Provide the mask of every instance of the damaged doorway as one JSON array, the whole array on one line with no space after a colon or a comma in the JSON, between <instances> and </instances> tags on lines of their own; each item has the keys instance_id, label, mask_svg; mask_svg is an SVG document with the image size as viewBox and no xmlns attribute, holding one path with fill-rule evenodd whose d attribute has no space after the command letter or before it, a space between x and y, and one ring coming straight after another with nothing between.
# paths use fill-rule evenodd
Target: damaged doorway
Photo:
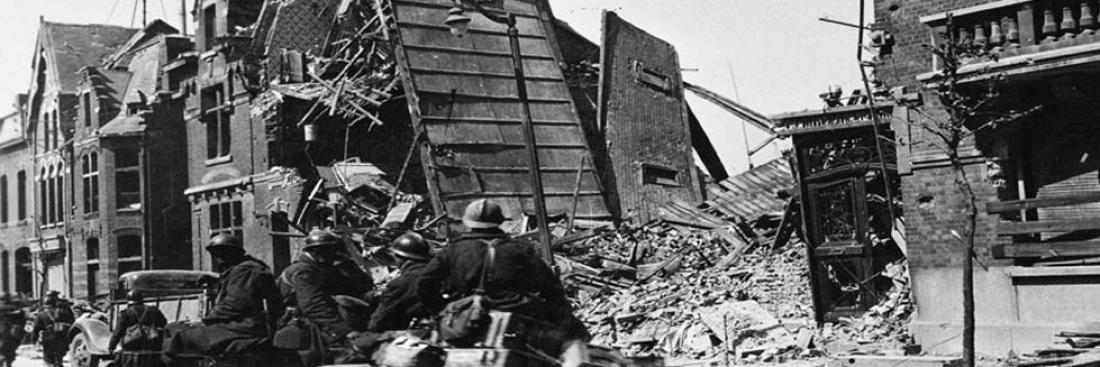
<instances>
[{"instance_id":1,"label":"damaged doorway","mask_svg":"<svg viewBox=\"0 0 1100 367\"><path fill-rule=\"evenodd\" d=\"M901 258L902 252L891 239L890 196L896 204L899 190L894 151L892 147L883 148L884 166L877 152L874 142L875 135L872 128L865 126L821 131L794 136L800 187L805 198L802 202L806 233L809 245L808 254L816 317L818 322L835 321L842 317L858 316L877 303L892 285L890 279L878 276L888 264ZM886 183L891 185L893 195L886 194ZM895 208L895 215L900 215L900 209Z\"/></svg>"}]
</instances>

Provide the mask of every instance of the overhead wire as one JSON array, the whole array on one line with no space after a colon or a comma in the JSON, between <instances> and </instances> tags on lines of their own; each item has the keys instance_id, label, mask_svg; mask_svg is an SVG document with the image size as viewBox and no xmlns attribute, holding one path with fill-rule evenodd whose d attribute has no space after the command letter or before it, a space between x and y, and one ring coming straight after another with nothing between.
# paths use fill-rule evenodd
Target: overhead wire
<instances>
[{"instance_id":1,"label":"overhead wire","mask_svg":"<svg viewBox=\"0 0 1100 367\"><path fill-rule=\"evenodd\" d=\"M132 12L130 27L133 29L136 18L138 6L138 2L142 0L135 0Z\"/></svg>"},{"instance_id":2,"label":"overhead wire","mask_svg":"<svg viewBox=\"0 0 1100 367\"><path fill-rule=\"evenodd\" d=\"M105 23L110 23L110 20L118 4L121 0L115 0L115 1L110 10L104 22Z\"/></svg>"}]
</instances>

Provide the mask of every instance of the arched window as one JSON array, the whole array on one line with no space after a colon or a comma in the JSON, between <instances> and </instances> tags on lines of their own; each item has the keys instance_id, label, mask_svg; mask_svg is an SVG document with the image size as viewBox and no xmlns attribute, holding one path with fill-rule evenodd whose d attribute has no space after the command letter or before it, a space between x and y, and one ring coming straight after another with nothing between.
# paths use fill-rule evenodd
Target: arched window
<instances>
[{"instance_id":1,"label":"arched window","mask_svg":"<svg viewBox=\"0 0 1100 367\"><path fill-rule=\"evenodd\" d=\"M15 251L16 273L16 292L27 295L32 294L33 288L32 284L33 282L32 276L33 267L32 260L32 256L29 248L23 247Z\"/></svg>"}]
</instances>

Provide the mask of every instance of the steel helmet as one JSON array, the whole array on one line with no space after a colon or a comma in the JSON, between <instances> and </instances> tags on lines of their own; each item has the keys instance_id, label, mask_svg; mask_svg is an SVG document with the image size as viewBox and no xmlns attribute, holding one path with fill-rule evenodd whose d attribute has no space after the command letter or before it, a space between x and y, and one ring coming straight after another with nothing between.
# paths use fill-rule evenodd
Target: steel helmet
<instances>
[{"instance_id":1,"label":"steel helmet","mask_svg":"<svg viewBox=\"0 0 1100 367\"><path fill-rule=\"evenodd\" d=\"M127 299L130 304L142 303L144 300L143 296L139 291L135 290L130 290L127 294Z\"/></svg>"},{"instance_id":2,"label":"steel helmet","mask_svg":"<svg viewBox=\"0 0 1100 367\"><path fill-rule=\"evenodd\" d=\"M463 224L468 228L475 229L498 228L506 219L501 206L494 202L486 199L479 199L469 204L466 208L463 217Z\"/></svg>"},{"instance_id":3,"label":"steel helmet","mask_svg":"<svg viewBox=\"0 0 1100 367\"><path fill-rule=\"evenodd\" d=\"M217 248L236 248L244 250L244 246L240 239L229 233L219 233L210 240L209 244L206 248L208 251Z\"/></svg>"},{"instance_id":4,"label":"steel helmet","mask_svg":"<svg viewBox=\"0 0 1100 367\"><path fill-rule=\"evenodd\" d=\"M407 232L394 240L389 249L392 254L396 256L416 260L426 261L431 258L429 245L421 235L415 232Z\"/></svg>"},{"instance_id":5,"label":"steel helmet","mask_svg":"<svg viewBox=\"0 0 1100 367\"><path fill-rule=\"evenodd\" d=\"M326 246L337 246L341 244L340 238L329 231L316 229L310 232L305 241L306 243L302 250L311 250Z\"/></svg>"}]
</instances>

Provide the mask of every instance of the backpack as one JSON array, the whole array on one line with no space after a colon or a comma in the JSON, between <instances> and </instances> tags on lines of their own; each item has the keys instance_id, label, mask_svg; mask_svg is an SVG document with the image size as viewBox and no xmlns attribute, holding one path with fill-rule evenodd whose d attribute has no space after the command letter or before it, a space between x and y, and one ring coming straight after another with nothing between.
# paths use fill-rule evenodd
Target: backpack
<instances>
[{"instance_id":1,"label":"backpack","mask_svg":"<svg viewBox=\"0 0 1100 367\"><path fill-rule=\"evenodd\" d=\"M55 316L48 311L50 310L44 310L43 313L49 319L48 324L43 329L40 334L40 341L43 343L48 343L64 339L71 326L71 323L59 322L57 321Z\"/></svg>"},{"instance_id":2,"label":"backpack","mask_svg":"<svg viewBox=\"0 0 1100 367\"><path fill-rule=\"evenodd\" d=\"M151 308L147 306L143 308L142 314L138 318L138 323L129 326L126 331L122 340L122 345L128 347L141 347L159 345L162 341L162 329L149 325L152 322L146 317Z\"/></svg>"},{"instance_id":3,"label":"backpack","mask_svg":"<svg viewBox=\"0 0 1100 367\"><path fill-rule=\"evenodd\" d=\"M450 302L441 312L438 330L441 339L453 345L460 346L469 346L474 344L479 336L485 333L491 321L489 312L492 306L486 294L485 284L490 275L495 256L495 246L500 240L487 243L487 253L482 268L479 283L473 294Z\"/></svg>"}]
</instances>

